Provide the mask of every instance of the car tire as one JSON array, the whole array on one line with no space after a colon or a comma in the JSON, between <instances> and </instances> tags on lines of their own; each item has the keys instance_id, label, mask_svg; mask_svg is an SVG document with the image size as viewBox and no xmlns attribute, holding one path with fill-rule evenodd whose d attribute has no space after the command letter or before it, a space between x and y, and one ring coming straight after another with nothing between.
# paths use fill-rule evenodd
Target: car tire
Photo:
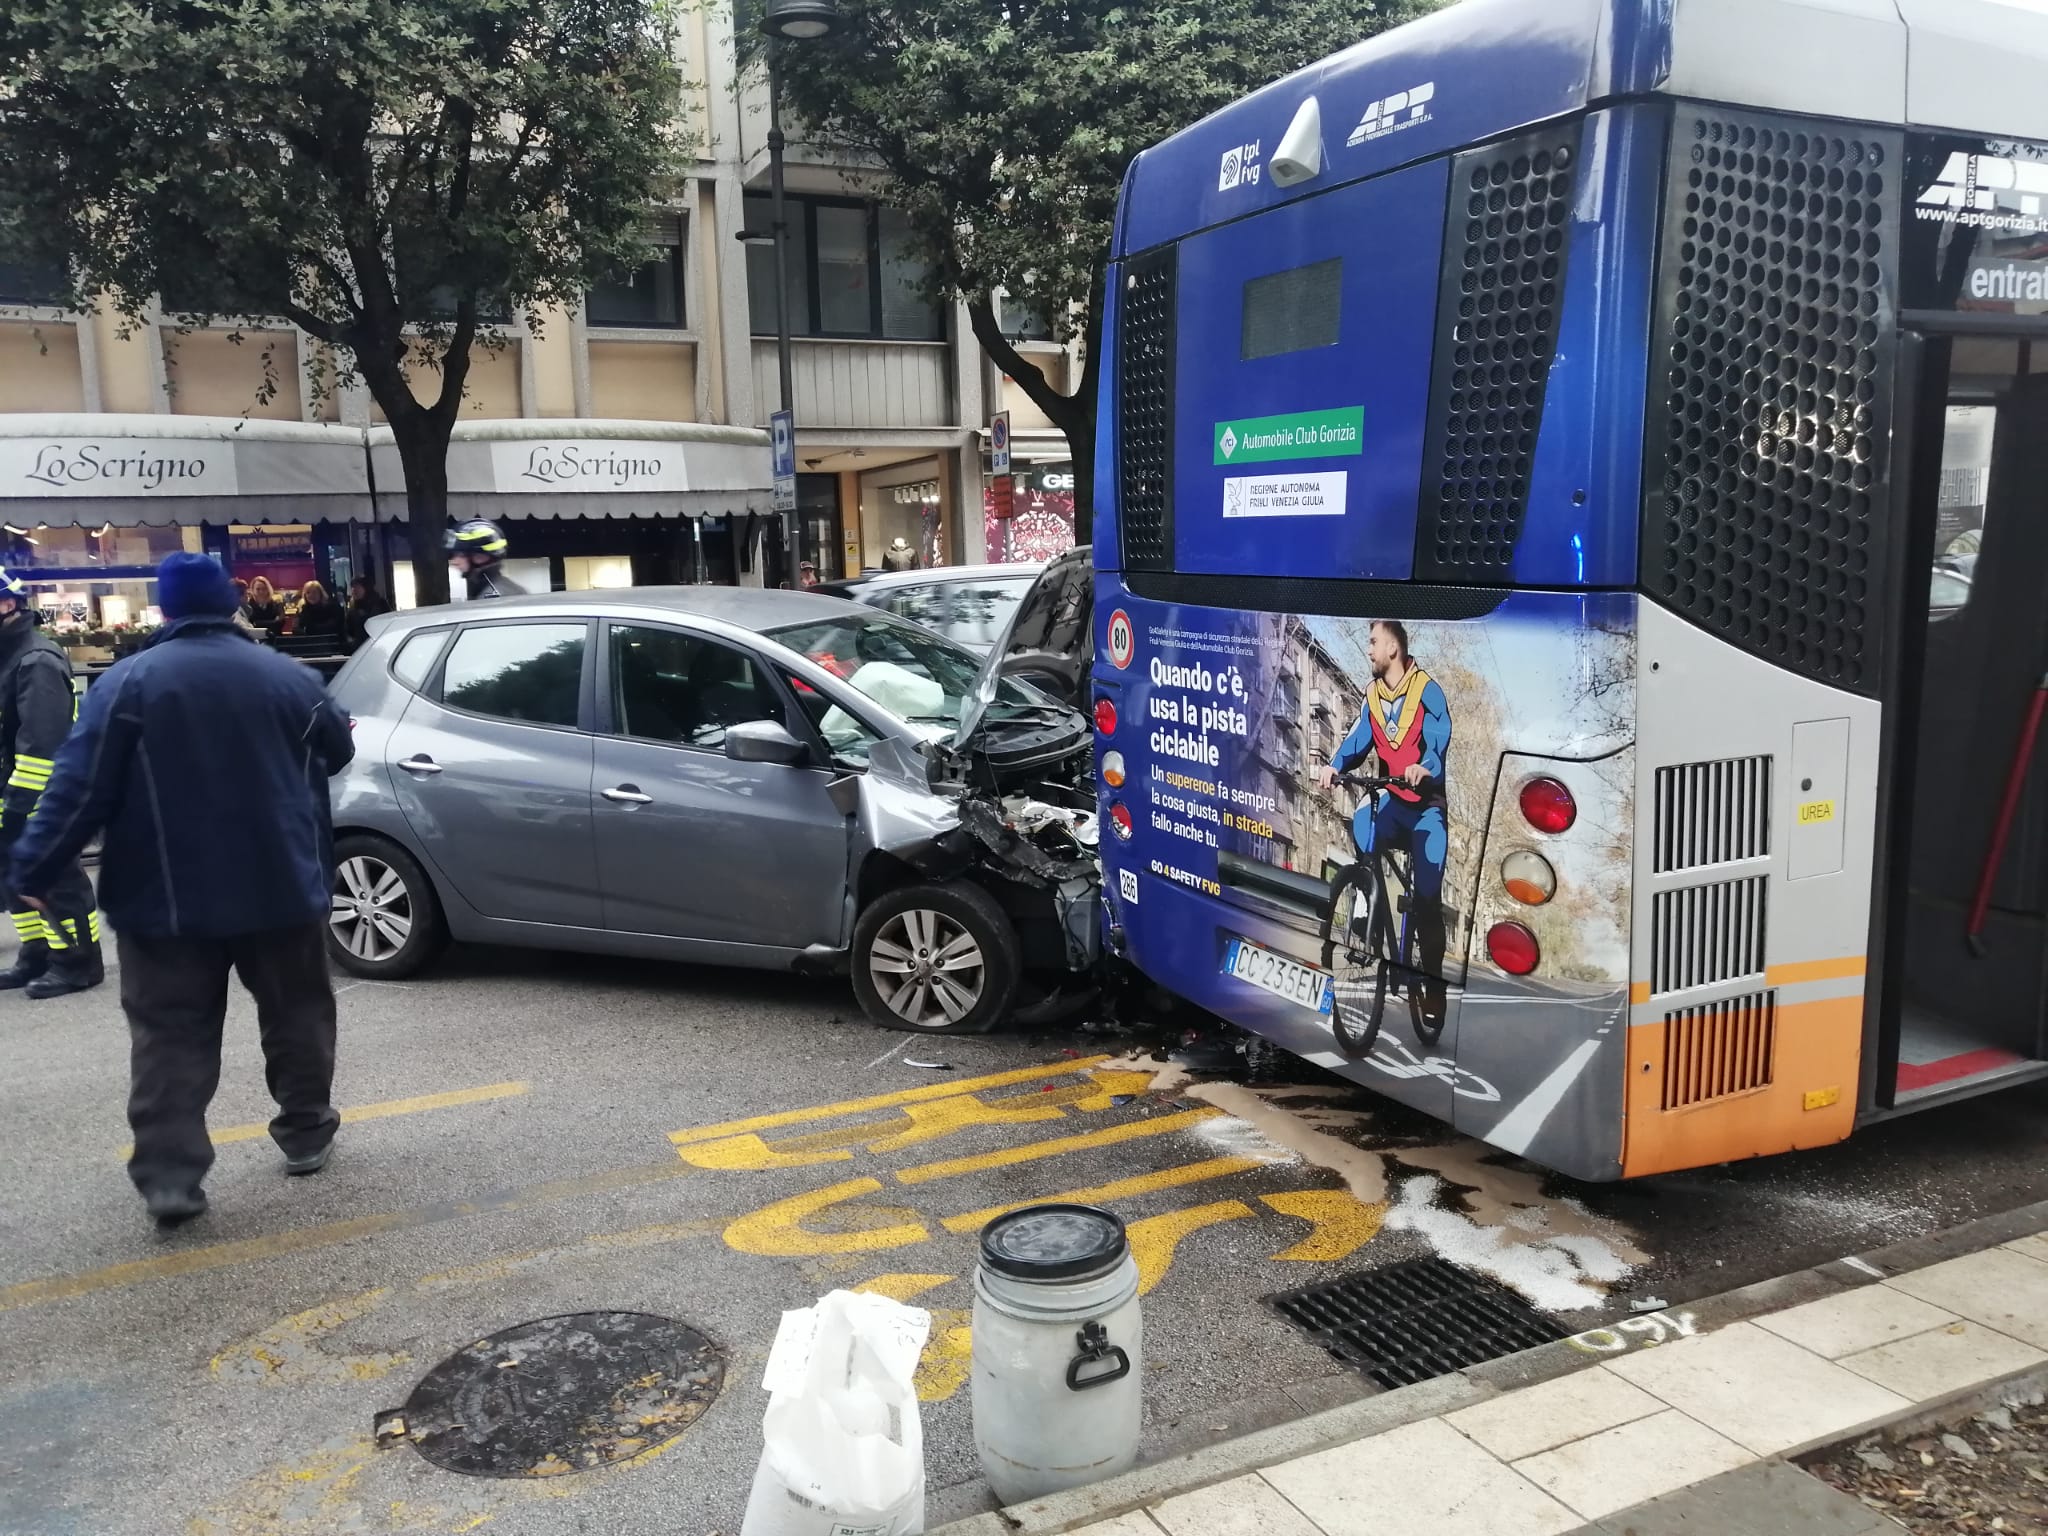
<instances>
[{"instance_id":1,"label":"car tire","mask_svg":"<svg viewBox=\"0 0 2048 1536\"><path fill-rule=\"evenodd\" d=\"M954 1035L987 1032L1008 1015L1016 995L1021 971L1020 945L1011 920L987 893L967 882L911 885L886 892L863 910L856 924L851 959L853 985L865 1013L879 1026L921 1034Z\"/></svg>"},{"instance_id":2,"label":"car tire","mask_svg":"<svg viewBox=\"0 0 2048 1536\"><path fill-rule=\"evenodd\" d=\"M330 955L336 965L353 976L376 980L399 980L416 974L436 957L447 943L447 933L441 905L430 879L417 861L397 844L369 834L351 834L337 840L335 850L336 871L332 912L327 932Z\"/></svg>"}]
</instances>

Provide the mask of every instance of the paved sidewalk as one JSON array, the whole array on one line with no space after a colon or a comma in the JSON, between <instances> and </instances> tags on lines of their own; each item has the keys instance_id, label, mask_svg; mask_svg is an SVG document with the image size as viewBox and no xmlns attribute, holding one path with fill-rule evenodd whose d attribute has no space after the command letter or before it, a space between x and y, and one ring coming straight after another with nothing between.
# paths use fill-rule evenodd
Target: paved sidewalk
<instances>
[{"instance_id":1,"label":"paved sidewalk","mask_svg":"<svg viewBox=\"0 0 2048 1536\"><path fill-rule=\"evenodd\" d=\"M1781 1459L1977 1398L2002 1383L2048 1373L2048 1234L2040 1233L1890 1276L1864 1259L1825 1267L1834 1293L1712 1327L1674 1311L1670 1325L1592 1330L1573 1342L1598 1362L1511 1390L1449 1389L1443 1409L1311 1454L1268 1463L1252 1449L1239 1476L1212 1480L1232 1448L1221 1444L1186 1460L1188 1492L1172 1492L1167 1465L951 1527L958 1534L1074 1531L1086 1536L1721 1536L1869 1536L1901 1527ZM1429 1383L1358 1406L1386 1405L1437 1386Z\"/></svg>"}]
</instances>

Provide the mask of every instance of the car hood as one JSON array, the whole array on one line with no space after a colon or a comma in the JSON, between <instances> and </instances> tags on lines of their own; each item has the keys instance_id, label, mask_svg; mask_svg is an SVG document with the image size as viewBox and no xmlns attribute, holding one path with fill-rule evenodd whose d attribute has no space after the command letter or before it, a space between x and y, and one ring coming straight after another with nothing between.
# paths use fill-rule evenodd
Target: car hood
<instances>
[{"instance_id":1,"label":"car hood","mask_svg":"<svg viewBox=\"0 0 2048 1536\"><path fill-rule=\"evenodd\" d=\"M1093 568L1091 547L1081 546L1063 553L1048 563L1013 612L1000 637L987 654L974 684L963 704L953 750L964 756L980 747L986 715L1008 663L1020 658L1043 657L1082 661L1092 641Z\"/></svg>"}]
</instances>

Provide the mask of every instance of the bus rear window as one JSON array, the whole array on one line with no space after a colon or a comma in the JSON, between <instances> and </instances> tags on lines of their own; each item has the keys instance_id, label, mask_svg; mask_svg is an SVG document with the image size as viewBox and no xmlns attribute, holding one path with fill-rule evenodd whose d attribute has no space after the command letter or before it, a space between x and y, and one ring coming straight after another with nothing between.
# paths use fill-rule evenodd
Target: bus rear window
<instances>
[{"instance_id":1,"label":"bus rear window","mask_svg":"<svg viewBox=\"0 0 2048 1536\"><path fill-rule=\"evenodd\" d=\"M1339 256L1244 282L1241 330L1241 360L1248 361L1293 352L1336 345L1339 341L1343 260Z\"/></svg>"}]
</instances>

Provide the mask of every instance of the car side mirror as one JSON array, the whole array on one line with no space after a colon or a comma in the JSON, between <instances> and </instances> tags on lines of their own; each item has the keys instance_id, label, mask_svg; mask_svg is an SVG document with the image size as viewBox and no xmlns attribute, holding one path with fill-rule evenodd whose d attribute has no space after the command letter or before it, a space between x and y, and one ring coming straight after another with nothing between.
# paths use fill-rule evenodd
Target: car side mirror
<instances>
[{"instance_id":1,"label":"car side mirror","mask_svg":"<svg viewBox=\"0 0 2048 1536\"><path fill-rule=\"evenodd\" d=\"M806 746L778 722L757 719L727 728L723 742L724 753L729 759L744 762L795 764L804 760L808 754Z\"/></svg>"}]
</instances>

